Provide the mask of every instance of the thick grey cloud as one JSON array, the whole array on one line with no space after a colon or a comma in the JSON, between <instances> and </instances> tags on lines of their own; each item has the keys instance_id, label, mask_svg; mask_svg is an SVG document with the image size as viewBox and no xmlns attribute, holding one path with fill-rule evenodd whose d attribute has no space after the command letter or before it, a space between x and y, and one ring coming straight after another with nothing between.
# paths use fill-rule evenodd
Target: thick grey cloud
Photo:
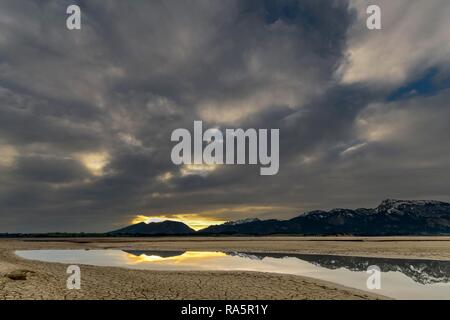
<instances>
[{"instance_id":1,"label":"thick grey cloud","mask_svg":"<svg viewBox=\"0 0 450 320\"><path fill-rule=\"evenodd\" d=\"M429 68L438 66L442 69L448 69L450 53L450 21L448 17L450 13L450 6L446 0L419 1L399 0L394 2L387 0L378 0L373 2L381 7L382 32L367 30L365 22L367 18L366 9L368 4L367 0L350 0L350 4L358 13L358 23L353 24L349 37L347 53L347 63L342 64L342 80L347 83L362 82L368 82L373 86L391 87L407 82L410 78L418 76Z\"/></svg>"},{"instance_id":2,"label":"thick grey cloud","mask_svg":"<svg viewBox=\"0 0 450 320\"><path fill-rule=\"evenodd\" d=\"M442 30L438 22L408 14L395 25L394 14L387 13L389 29L376 34L362 32L364 12L361 3L353 1L201 1L77 1L82 10L82 31L68 31L65 27L66 7L74 1L19 1L5 0L0 2L0 232L65 231L105 231L128 223L136 215L193 213L229 219L248 217L287 218L306 210L336 207L374 206L385 197L450 199L446 176L449 171L448 124L448 62L445 58L448 30ZM204 127L227 128L280 128L280 172L277 176L263 177L256 166L222 166L200 174L172 164L170 134L176 127L192 128L194 120L204 120ZM429 45L413 57L385 59L382 54L367 59L362 55L381 43L393 44L414 21L418 22L417 40L410 35L400 43L404 49L426 37ZM434 0L426 5L427 12L449 10L449 4ZM401 12L408 5L402 2L395 6L382 2L383 11ZM395 66L401 69L387 86L379 83ZM426 91L422 82L431 67L436 71ZM349 52L359 52L350 60ZM397 49L398 56L408 51Z\"/></svg>"}]
</instances>

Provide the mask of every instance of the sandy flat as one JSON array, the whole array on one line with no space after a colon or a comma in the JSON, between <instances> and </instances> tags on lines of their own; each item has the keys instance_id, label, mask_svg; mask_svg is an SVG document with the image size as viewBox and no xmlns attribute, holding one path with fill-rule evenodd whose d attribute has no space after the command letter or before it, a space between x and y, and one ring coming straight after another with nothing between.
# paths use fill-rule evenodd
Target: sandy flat
<instances>
[{"instance_id":1,"label":"sandy flat","mask_svg":"<svg viewBox=\"0 0 450 320\"><path fill-rule=\"evenodd\" d=\"M0 299L376 299L382 297L369 293L314 279L298 276L251 272L201 272L197 271L185 272L132 270L108 267L82 266L82 290L66 290L66 265L55 263L45 263L21 259L14 254L14 250L39 249L97 249L101 248L215 251L251 251L342 255L450 260L450 238L301 238L295 237L235 238L215 237L213 238L135 238L93 239L89 238L67 239L52 239L0 240Z\"/></svg>"}]
</instances>

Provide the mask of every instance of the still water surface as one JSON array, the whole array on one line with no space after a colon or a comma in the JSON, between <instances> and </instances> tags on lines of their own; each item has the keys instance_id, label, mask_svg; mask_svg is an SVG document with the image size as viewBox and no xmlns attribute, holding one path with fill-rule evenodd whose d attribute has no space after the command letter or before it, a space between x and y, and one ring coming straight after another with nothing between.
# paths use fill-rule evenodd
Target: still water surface
<instances>
[{"instance_id":1,"label":"still water surface","mask_svg":"<svg viewBox=\"0 0 450 320\"><path fill-rule=\"evenodd\" d=\"M110 266L146 270L164 270L185 271L189 270L206 271L212 270L221 271L251 271L280 273L305 276L333 282L350 287L368 291L366 281L370 275L366 273L368 266L377 265L381 271L381 289L372 292L398 299L450 299L450 262L444 261L376 258L291 254L235 252L231 253L217 252L132 250L112 250L26 250L16 251L17 255L23 258L47 262L57 262L67 264L82 264L98 266Z\"/></svg>"}]
</instances>

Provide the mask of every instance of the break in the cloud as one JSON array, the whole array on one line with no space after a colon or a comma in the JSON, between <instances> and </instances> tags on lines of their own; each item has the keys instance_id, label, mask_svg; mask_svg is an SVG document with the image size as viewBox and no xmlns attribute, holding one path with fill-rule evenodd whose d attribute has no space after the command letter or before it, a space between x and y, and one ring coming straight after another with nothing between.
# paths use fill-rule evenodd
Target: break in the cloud
<instances>
[{"instance_id":1,"label":"break in the cloud","mask_svg":"<svg viewBox=\"0 0 450 320\"><path fill-rule=\"evenodd\" d=\"M307 210L337 207L373 206L385 197L449 199L450 149L448 145L449 92L450 82L448 1L377 1L382 9L383 31L365 30L365 1L350 0L214 1L76 1L82 8L82 31L68 31L65 27L66 7L74 1L25 1L5 0L0 2L0 232L81 231L107 231L127 224L139 217L185 219L198 223L253 218L288 218ZM255 166L174 166L170 160L170 134L174 128L191 128L194 120L203 120L205 127L224 128L247 127L280 129L280 173L274 177L260 176Z\"/></svg>"}]
</instances>

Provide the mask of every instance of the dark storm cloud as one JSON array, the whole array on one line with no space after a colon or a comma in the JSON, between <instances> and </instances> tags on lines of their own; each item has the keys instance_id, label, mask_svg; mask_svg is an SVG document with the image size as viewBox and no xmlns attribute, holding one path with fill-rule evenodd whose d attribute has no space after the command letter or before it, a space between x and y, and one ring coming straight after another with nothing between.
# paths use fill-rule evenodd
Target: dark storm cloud
<instances>
[{"instance_id":1,"label":"dark storm cloud","mask_svg":"<svg viewBox=\"0 0 450 320\"><path fill-rule=\"evenodd\" d=\"M72 150L95 149L97 148L101 139L95 129L84 122L85 117L80 118L76 117L72 118L71 112L72 108L69 104L67 108L61 105L56 105L52 111L48 104L40 105L38 99L33 100L31 96L15 95L10 92L1 91L0 94L2 102L2 107L0 110L0 133L2 138L13 144L24 145L36 143L40 143L52 145L60 150ZM92 121L91 117L88 121Z\"/></svg>"},{"instance_id":2,"label":"dark storm cloud","mask_svg":"<svg viewBox=\"0 0 450 320\"><path fill-rule=\"evenodd\" d=\"M19 179L24 179L24 183L29 180L42 182L43 183L47 182L54 183L69 183L74 181L81 180L89 176L85 168L77 162L71 159L58 159L60 158L52 159L47 157L35 156L31 156L27 157L16 159L16 164L13 172L16 172Z\"/></svg>"},{"instance_id":3,"label":"dark storm cloud","mask_svg":"<svg viewBox=\"0 0 450 320\"><path fill-rule=\"evenodd\" d=\"M65 28L66 8L72 1L11 1L0 3L0 231L105 231L126 224L137 214L199 213L229 219L256 216L264 218L286 218L305 210L341 206L372 206L385 197L422 197L448 200L449 191L442 178L448 170L449 147L440 141L450 133L442 119L448 118L448 93L439 79L447 79L447 66L438 55L426 65L436 65L435 87L427 98L420 92L402 94L398 101L389 101L389 96L427 73L419 70L387 86L376 83L390 67L380 64L377 72L365 73L361 82L361 70L374 70L364 63L364 49L349 57L354 47L374 49L374 43L361 42L362 31L354 27L362 19L359 1L201 1L78 1L82 11L82 31L69 31ZM176 128L192 128L194 120L204 120L204 128L280 128L280 173L274 177L261 177L256 166L221 166L212 171L197 173L172 165L170 134ZM400 67L410 71L418 60L408 59Z\"/></svg>"}]
</instances>

